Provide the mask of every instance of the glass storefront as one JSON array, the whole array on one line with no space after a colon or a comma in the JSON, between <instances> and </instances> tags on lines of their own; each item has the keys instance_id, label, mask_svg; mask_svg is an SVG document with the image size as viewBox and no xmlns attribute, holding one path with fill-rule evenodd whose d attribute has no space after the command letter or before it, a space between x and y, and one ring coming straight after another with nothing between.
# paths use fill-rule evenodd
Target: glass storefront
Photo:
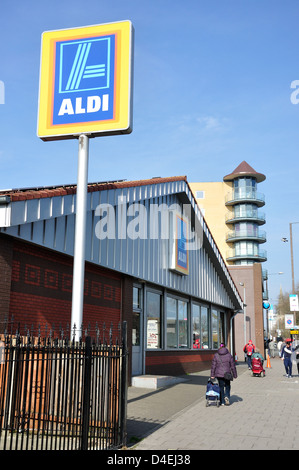
<instances>
[{"instance_id":1,"label":"glass storefront","mask_svg":"<svg viewBox=\"0 0 299 470\"><path fill-rule=\"evenodd\" d=\"M159 349L162 347L161 342L161 298L162 294L150 291L148 291L146 297L146 345L147 349Z\"/></svg>"},{"instance_id":2,"label":"glass storefront","mask_svg":"<svg viewBox=\"0 0 299 470\"><path fill-rule=\"evenodd\" d=\"M145 333L146 337L145 344L147 350L154 350L159 349L170 350L193 349L218 349L221 342L225 342L227 333L225 325L225 313L215 308L210 308L209 306L189 301L175 295L165 294L148 290L146 293L146 324Z\"/></svg>"},{"instance_id":3,"label":"glass storefront","mask_svg":"<svg viewBox=\"0 0 299 470\"><path fill-rule=\"evenodd\" d=\"M209 309L206 307L201 306L201 322L202 342L202 349L210 349L210 321Z\"/></svg>"},{"instance_id":4,"label":"glass storefront","mask_svg":"<svg viewBox=\"0 0 299 470\"><path fill-rule=\"evenodd\" d=\"M187 309L188 305L186 301L167 296L166 309L166 348L188 348L188 311Z\"/></svg>"},{"instance_id":5,"label":"glass storefront","mask_svg":"<svg viewBox=\"0 0 299 470\"><path fill-rule=\"evenodd\" d=\"M176 303L175 299L171 298L172 297L167 297L166 318L166 329L167 333L166 346L168 348L177 348L178 345L177 340L177 318Z\"/></svg>"},{"instance_id":6,"label":"glass storefront","mask_svg":"<svg viewBox=\"0 0 299 470\"><path fill-rule=\"evenodd\" d=\"M192 306L192 331L193 345L193 349L210 349L210 320L209 309L205 306L194 303Z\"/></svg>"},{"instance_id":7,"label":"glass storefront","mask_svg":"<svg viewBox=\"0 0 299 470\"><path fill-rule=\"evenodd\" d=\"M188 317L187 302L167 295L166 310L166 348L188 348Z\"/></svg>"}]
</instances>

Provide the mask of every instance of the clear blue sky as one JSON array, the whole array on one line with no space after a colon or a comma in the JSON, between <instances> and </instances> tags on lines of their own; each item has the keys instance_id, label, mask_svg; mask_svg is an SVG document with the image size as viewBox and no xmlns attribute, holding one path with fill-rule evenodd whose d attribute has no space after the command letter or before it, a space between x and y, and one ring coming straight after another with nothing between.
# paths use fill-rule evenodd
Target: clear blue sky
<instances>
[{"instance_id":1,"label":"clear blue sky","mask_svg":"<svg viewBox=\"0 0 299 470\"><path fill-rule=\"evenodd\" d=\"M164 176L186 175L189 181L220 181L244 160L268 178L258 189L265 194L267 244L261 246L268 251L268 261L262 266L270 272L269 280L270 298L276 299L281 285L284 290L291 290L290 244L281 242L282 237L289 237L289 222L299 222L298 155L299 133L299 106L291 103L291 82L299 79L299 0L144 0L84 0L20 1L0 0L0 80L5 86L5 103L0 105L0 189L76 183L78 144L76 140L43 143L36 135L41 35L43 31L91 25L131 19L135 30L134 115L134 129L131 135L92 139L90 143L89 181L124 179L130 180ZM295 277L299 282L299 224L293 226ZM283 275L272 274L282 271Z\"/></svg>"}]
</instances>

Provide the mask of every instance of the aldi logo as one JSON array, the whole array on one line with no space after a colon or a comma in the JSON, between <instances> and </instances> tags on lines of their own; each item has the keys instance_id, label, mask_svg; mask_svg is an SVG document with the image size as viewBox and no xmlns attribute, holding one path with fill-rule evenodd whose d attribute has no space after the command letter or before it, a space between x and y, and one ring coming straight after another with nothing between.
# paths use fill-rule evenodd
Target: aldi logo
<instances>
[{"instance_id":1,"label":"aldi logo","mask_svg":"<svg viewBox=\"0 0 299 470\"><path fill-rule=\"evenodd\" d=\"M88 133L96 135L107 134L127 133L131 132L131 80L132 58L132 26L130 22L121 22L75 29L43 33L39 104L38 136L45 140L51 140L74 137L81 133Z\"/></svg>"},{"instance_id":2,"label":"aldi logo","mask_svg":"<svg viewBox=\"0 0 299 470\"><path fill-rule=\"evenodd\" d=\"M111 42L113 37L102 37L87 41L78 41L58 43L60 60L59 73L59 93L67 93L71 91L84 91L105 89L109 88L111 71L111 61L113 64L114 48L111 52Z\"/></svg>"},{"instance_id":3,"label":"aldi logo","mask_svg":"<svg viewBox=\"0 0 299 470\"><path fill-rule=\"evenodd\" d=\"M114 109L115 61L115 35L96 37L91 40L60 42L56 42L56 57L55 86L53 124L76 123L80 114L80 122L92 122L95 120L102 120L113 119Z\"/></svg>"}]
</instances>

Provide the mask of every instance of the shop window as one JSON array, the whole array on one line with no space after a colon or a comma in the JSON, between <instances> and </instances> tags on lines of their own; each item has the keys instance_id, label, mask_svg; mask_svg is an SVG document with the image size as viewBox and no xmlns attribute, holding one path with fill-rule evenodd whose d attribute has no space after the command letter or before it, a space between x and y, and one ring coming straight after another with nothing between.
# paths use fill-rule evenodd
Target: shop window
<instances>
[{"instance_id":1,"label":"shop window","mask_svg":"<svg viewBox=\"0 0 299 470\"><path fill-rule=\"evenodd\" d=\"M201 332L200 311L200 306L196 304L193 304L192 309L192 341L193 349L198 349L202 348L201 339Z\"/></svg>"},{"instance_id":2,"label":"shop window","mask_svg":"<svg viewBox=\"0 0 299 470\"><path fill-rule=\"evenodd\" d=\"M166 326L167 337L166 340L167 344L167 348L188 348L188 302L168 296L167 299Z\"/></svg>"},{"instance_id":3,"label":"shop window","mask_svg":"<svg viewBox=\"0 0 299 470\"><path fill-rule=\"evenodd\" d=\"M226 343L226 333L225 316L224 312L220 312L214 309L211 313L212 321L212 347L213 349L217 349L219 348L221 343L227 344Z\"/></svg>"},{"instance_id":4,"label":"shop window","mask_svg":"<svg viewBox=\"0 0 299 470\"><path fill-rule=\"evenodd\" d=\"M179 336L179 348L187 348L188 346L188 308L187 302L179 300L178 301L178 314Z\"/></svg>"},{"instance_id":5,"label":"shop window","mask_svg":"<svg viewBox=\"0 0 299 470\"><path fill-rule=\"evenodd\" d=\"M192 304L192 349L211 349L211 344L210 340L211 336L211 328L212 323L210 317L209 309L204 306L196 304Z\"/></svg>"},{"instance_id":6,"label":"shop window","mask_svg":"<svg viewBox=\"0 0 299 470\"><path fill-rule=\"evenodd\" d=\"M202 306L201 309L201 329L202 349L209 349L210 347L210 337L209 332L210 328L209 323L210 325L210 320L208 308Z\"/></svg>"},{"instance_id":7,"label":"shop window","mask_svg":"<svg viewBox=\"0 0 299 470\"><path fill-rule=\"evenodd\" d=\"M226 332L225 317L226 319L224 312L220 312L219 315L219 347L221 342L222 343L226 344Z\"/></svg>"},{"instance_id":8,"label":"shop window","mask_svg":"<svg viewBox=\"0 0 299 470\"><path fill-rule=\"evenodd\" d=\"M147 337L147 349L157 349L161 348L161 294L149 291L147 293L146 309L147 327L146 333Z\"/></svg>"},{"instance_id":9,"label":"shop window","mask_svg":"<svg viewBox=\"0 0 299 470\"><path fill-rule=\"evenodd\" d=\"M218 349L218 343L219 345L218 337L219 339L218 320L218 312L214 310L213 309L211 313L212 321L212 348L214 349Z\"/></svg>"},{"instance_id":10,"label":"shop window","mask_svg":"<svg viewBox=\"0 0 299 470\"><path fill-rule=\"evenodd\" d=\"M175 299L171 297L167 297L167 311L166 318L167 344L167 348L177 348L178 346L177 335L177 324L176 301Z\"/></svg>"}]
</instances>

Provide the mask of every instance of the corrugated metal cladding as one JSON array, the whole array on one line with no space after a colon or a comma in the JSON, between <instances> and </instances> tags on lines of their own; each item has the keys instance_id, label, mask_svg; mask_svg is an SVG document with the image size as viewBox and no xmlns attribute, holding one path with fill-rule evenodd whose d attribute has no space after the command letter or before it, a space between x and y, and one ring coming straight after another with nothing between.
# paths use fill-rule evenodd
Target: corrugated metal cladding
<instances>
[{"instance_id":1,"label":"corrugated metal cladding","mask_svg":"<svg viewBox=\"0 0 299 470\"><path fill-rule=\"evenodd\" d=\"M147 281L231 309L241 309L241 300L224 262L199 210L188 184L185 180L161 182L154 179L142 185L131 186L132 182L126 186L88 192L87 211L87 227L86 260L99 265L128 274L138 279ZM73 255L74 247L75 209L76 194L67 194L58 196L20 200L0 205L0 230L5 233L69 255ZM192 206L192 227L194 231L194 221L198 221L197 234L197 249L189 251L189 275L181 275L169 269L169 239L151 238L150 233L154 205L158 209L162 203L169 207L175 204ZM132 239L126 230L132 217L128 216L128 208L134 212L133 203L142 205L144 210L138 212L138 221L145 226L145 238ZM111 239L111 231L108 237L100 240L98 236L99 222L105 220L99 211L105 207L109 209L105 216L109 215L116 236Z\"/></svg>"}]
</instances>

